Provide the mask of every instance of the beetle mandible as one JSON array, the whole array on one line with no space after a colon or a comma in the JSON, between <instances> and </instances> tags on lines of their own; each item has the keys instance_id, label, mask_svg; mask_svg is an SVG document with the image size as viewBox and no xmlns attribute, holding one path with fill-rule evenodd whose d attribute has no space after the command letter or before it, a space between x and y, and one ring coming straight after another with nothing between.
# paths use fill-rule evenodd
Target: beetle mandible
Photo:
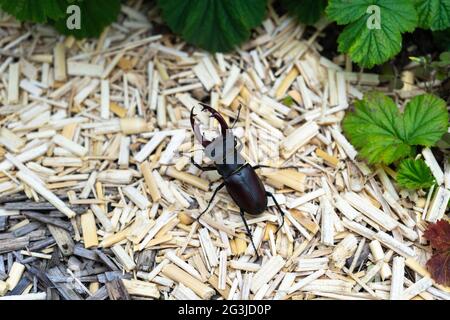
<instances>
[{"instance_id":1,"label":"beetle mandible","mask_svg":"<svg viewBox=\"0 0 450 320\"><path fill-rule=\"evenodd\" d=\"M250 229L245 218L244 213L256 216L261 214L267 209L268 197L272 198L275 205L281 214L282 222L277 231L284 225L284 213L273 194L265 190L263 183L256 173L256 169L269 166L258 165L252 166L245 162L240 153L242 146L240 142L233 134L221 114L208 105L203 105L202 111L207 111L220 123L221 135L210 141L201 134L199 126L195 121L194 107L191 109L190 118L191 125L195 136L205 149L205 154L215 162L213 166L202 167L191 158L192 164L203 171L217 171L224 180L215 190L207 206L196 219L198 220L207 211L218 191L225 187L233 200L240 209L240 215L244 223L246 231L250 239L256 254L257 252L251 233ZM239 112L237 117L235 124L239 117Z\"/></svg>"}]
</instances>

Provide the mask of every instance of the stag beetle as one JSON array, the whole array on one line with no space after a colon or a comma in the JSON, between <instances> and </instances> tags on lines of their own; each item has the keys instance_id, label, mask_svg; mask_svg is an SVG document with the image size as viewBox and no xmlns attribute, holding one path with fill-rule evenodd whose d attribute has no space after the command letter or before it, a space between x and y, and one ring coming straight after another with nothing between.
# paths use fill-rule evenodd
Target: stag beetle
<instances>
[{"instance_id":1,"label":"stag beetle","mask_svg":"<svg viewBox=\"0 0 450 320\"><path fill-rule=\"evenodd\" d=\"M203 167L198 164L191 158L192 164L203 171L211 171L216 170L223 177L223 182L215 189L206 209L197 217L197 221L206 212L217 193L225 186L229 194L233 200L240 209L240 215L244 223L247 233L250 239L256 254L257 252L250 229L244 216L244 212L254 216L262 214L267 208L268 201L268 197L272 198L282 217L282 222L277 231L284 225L284 213L273 194L265 190L264 186L257 174L255 170L259 168L268 167L262 165L252 166L245 162L240 152L243 147L238 138L233 135L232 131L228 126L224 118L215 110L209 106L203 104L202 112L206 110L211 113L211 117L215 118L220 123L221 135L211 141L204 138L200 131L199 125L195 121L194 107L191 109L190 118L191 125L195 136L205 149L205 154L214 161L214 166ZM239 112L237 117L235 124L239 117Z\"/></svg>"}]
</instances>

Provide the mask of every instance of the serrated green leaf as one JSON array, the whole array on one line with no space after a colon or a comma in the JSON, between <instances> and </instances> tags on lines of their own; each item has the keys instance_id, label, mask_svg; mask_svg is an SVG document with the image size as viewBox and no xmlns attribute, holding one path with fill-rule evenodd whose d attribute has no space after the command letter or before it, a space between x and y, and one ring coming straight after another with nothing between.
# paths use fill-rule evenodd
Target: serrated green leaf
<instances>
[{"instance_id":1,"label":"serrated green leaf","mask_svg":"<svg viewBox=\"0 0 450 320\"><path fill-rule=\"evenodd\" d=\"M431 187L435 182L435 180L430 169L422 159L405 159L400 163L396 177L397 183L402 187L408 189L423 189Z\"/></svg>"},{"instance_id":2,"label":"serrated green leaf","mask_svg":"<svg viewBox=\"0 0 450 320\"><path fill-rule=\"evenodd\" d=\"M374 66L385 62L397 54L401 50L402 32L413 31L417 24L417 16L415 8L410 0L400 0L396 1L388 0L331 0L326 10L329 17L341 25L347 25L338 38L339 46L339 50L349 54L353 61L357 62L361 66L370 68ZM379 29L368 22L374 21L374 18L379 18ZM375 7L375 11L370 9Z\"/></svg>"},{"instance_id":3,"label":"serrated green leaf","mask_svg":"<svg viewBox=\"0 0 450 320\"><path fill-rule=\"evenodd\" d=\"M399 113L398 108L391 99L380 93L373 92L366 94L363 100L355 102L355 112L347 114L343 123L343 128L345 133L356 148L360 149L361 156L367 159L369 163L374 163L378 162L388 164L411 153L411 147L400 138L400 134L398 129L402 123L398 121Z\"/></svg>"},{"instance_id":4,"label":"serrated green leaf","mask_svg":"<svg viewBox=\"0 0 450 320\"><path fill-rule=\"evenodd\" d=\"M434 145L447 131L448 127L448 116L446 102L436 96L429 94L424 94L413 98L406 106L403 115L403 125L404 131L402 134L403 138L411 145L420 145L430 147Z\"/></svg>"},{"instance_id":5,"label":"serrated green leaf","mask_svg":"<svg viewBox=\"0 0 450 320\"><path fill-rule=\"evenodd\" d=\"M76 0L74 4L78 5L80 7L81 19L81 29L72 29L72 30L67 27L67 16L61 19L56 20L54 24L56 29L60 32L67 35L72 35L79 39L81 38L98 37L106 26L116 21L120 11L121 1L119 0Z\"/></svg>"},{"instance_id":6,"label":"serrated green leaf","mask_svg":"<svg viewBox=\"0 0 450 320\"><path fill-rule=\"evenodd\" d=\"M230 0L226 1L208 0L158 0L158 5L162 12L163 19L174 32L182 36L187 42L212 52L226 52L231 50L249 38L250 34L250 29L260 24L265 16L266 0Z\"/></svg>"},{"instance_id":7,"label":"serrated green leaf","mask_svg":"<svg viewBox=\"0 0 450 320\"><path fill-rule=\"evenodd\" d=\"M347 114L343 122L343 128L345 133L355 147L360 150L360 155L371 163L383 163L388 164L413 154L415 145L432 146L438 141L447 130L448 126L448 115L445 101L432 95L427 94L415 97L406 105L404 113L400 113L393 100L381 93L373 92L365 95L363 100L355 102L355 111Z\"/></svg>"},{"instance_id":8,"label":"serrated green leaf","mask_svg":"<svg viewBox=\"0 0 450 320\"><path fill-rule=\"evenodd\" d=\"M327 4L327 0L281 0L282 6L292 15L298 18L300 22L310 25L314 24L319 20L323 13L325 9Z\"/></svg>"},{"instance_id":9,"label":"serrated green leaf","mask_svg":"<svg viewBox=\"0 0 450 320\"><path fill-rule=\"evenodd\" d=\"M65 0L0 0L0 8L6 12L14 16L18 21L28 21L38 23L44 23L51 19L55 20L64 16L69 1Z\"/></svg>"},{"instance_id":10,"label":"serrated green leaf","mask_svg":"<svg viewBox=\"0 0 450 320\"><path fill-rule=\"evenodd\" d=\"M419 19L419 25L421 28L430 29L434 31L439 30L443 30L450 27L450 0L415 0L415 4Z\"/></svg>"}]
</instances>

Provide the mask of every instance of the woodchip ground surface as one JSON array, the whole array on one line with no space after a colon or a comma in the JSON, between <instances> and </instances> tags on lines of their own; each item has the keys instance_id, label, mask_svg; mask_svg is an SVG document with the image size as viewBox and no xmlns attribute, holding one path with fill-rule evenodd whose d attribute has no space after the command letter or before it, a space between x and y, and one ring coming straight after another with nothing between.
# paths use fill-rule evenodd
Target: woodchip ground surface
<instances>
[{"instance_id":1,"label":"woodchip ground surface","mask_svg":"<svg viewBox=\"0 0 450 320\"><path fill-rule=\"evenodd\" d=\"M395 184L394 173L388 167L368 167L342 133L341 121L354 100L373 89L385 91L376 75L352 72L352 66L344 56L335 57L332 61L322 56L318 39L326 25L323 21L308 29L286 16L278 16L273 10L247 43L231 54L209 54L189 46L161 27L157 12L152 10L145 16L138 0L138 8L123 6L119 21L111 26L97 39L80 41L58 35L50 27L22 25L2 14L0 23L0 299L369 299L450 299L450 289L434 283L424 266L432 251L422 235L427 223L443 217L450 194L450 168L440 166L429 149L422 153L439 184L436 196L402 190ZM250 244L237 208L225 190L221 191L206 214L198 222L194 219L205 208L220 178L215 172L201 172L189 162L192 155L197 163L207 163L201 147L194 139L189 120L189 112L194 106L208 138L214 134L217 124L199 109L198 101L209 103L232 124L242 104L241 116L233 131L244 143L243 156L251 165L263 164L281 168L294 165L298 168L258 170L267 190L272 191L286 213L285 222L279 233L280 215L270 200L268 210L259 217L247 217L260 258ZM423 90L411 71L405 71L403 89L391 93L400 105Z\"/></svg>"}]
</instances>

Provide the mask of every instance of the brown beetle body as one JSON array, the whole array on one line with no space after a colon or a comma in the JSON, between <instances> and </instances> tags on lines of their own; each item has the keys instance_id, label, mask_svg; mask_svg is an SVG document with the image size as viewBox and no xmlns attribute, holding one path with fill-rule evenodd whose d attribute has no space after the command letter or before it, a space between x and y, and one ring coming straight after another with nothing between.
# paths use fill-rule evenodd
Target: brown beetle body
<instances>
[{"instance_id":1,"label":"brown beetle body","mask_svg":"<svg viewBox=\"0 0 450 320\"><path fill-rule=\"evenodd\" d=\"M263 184L253 168L249 164L245 164L236 172L224 179L226 188L229 194L239 208L252 215L258 215L264 212L267 208L267 195Z\"/></svg>"}]
</instances>

